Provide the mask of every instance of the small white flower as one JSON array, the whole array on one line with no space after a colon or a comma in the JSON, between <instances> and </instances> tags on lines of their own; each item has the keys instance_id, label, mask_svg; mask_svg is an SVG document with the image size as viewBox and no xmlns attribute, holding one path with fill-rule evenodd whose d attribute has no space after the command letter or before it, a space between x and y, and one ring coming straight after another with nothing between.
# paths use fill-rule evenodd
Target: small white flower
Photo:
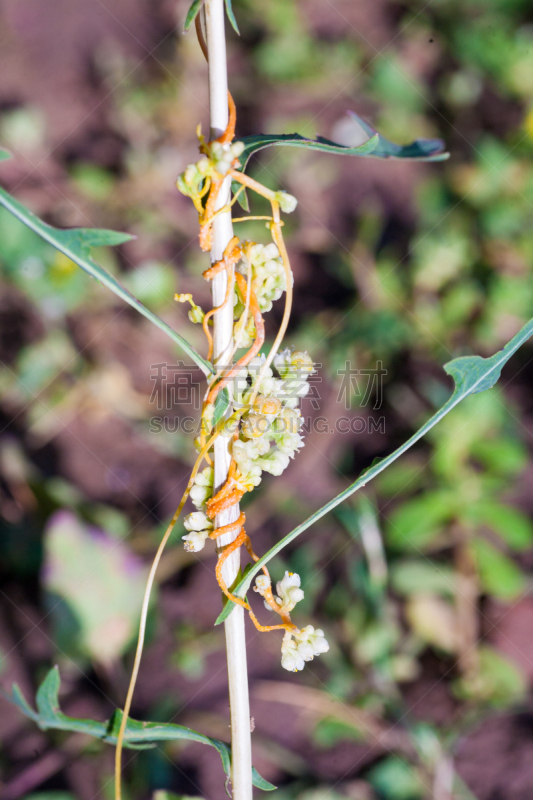
<instances>
[{"instance_id":1,"label":"small white flower","mask_svg":"<svg viewBox=\"0 0 533 800\"><path fill-rule=\"evenodd\" d=\"M269 417L275 417L281 412L282 408L281 401L276 397L271 397L260 394L255 400L253 408L256 413L262 415Z\"/></svg>"},{"instance_id":2,"label":"small white flower","mask_svg":"<svg viewBox=\"0 0 533 800\"><path fill-rule=\"evenodd\" d=\"M216 171L221 175L225 175L231 168L234 158L229 148L214 140L210 147L210 154L213 165Z\"/></svg>"},{"instance_id":3,"label":"small white flower","mask_svg":"<svg viewBox=\"0 0 533 800\"><path fill-rule=\"evenodd\" d=\"M281 648L282 657L281 662L283 667L290 671L297 671L304 668L305 662L312 661L314 657L326 652L329 650L329 645L321 629L316 630L310 625L302 630L294 632L290 631L285 633Z\"/></svg>"},{"instance_id":4,"label":"small white flower","mask_svg":"<svg viewBox=\"0 0 533 800\"><path fill-rule=\"evenodd\" d=\"M271 377L266 377L261 381L260 390L262 395L267 396L277 396L283 393L283 381L277 378Z\"/></svg>"},{"instance_id":5,"label":"small white flower","mask_svg":"<svg viewBox=\"0 0 533 800\"><path fill-rule=\"evenodd\" d=\"M203 486L199 486L195 484L190 491L190 498L196 508L201 509L205 507L207 499L211 496L212 490L208 487Z\"/></svg>"},{"instance_id":6,"label":"small white flower","mask_svg":"<svg viewBox=\"0 0 533 800\"><path fill-rule=\"evenodd\" d=\"M292 434L298 434L303 423L303 419L299 410L286 407L282 411L279 417L275 421L273 425L273 435Z\"/></svg>"},{"instance_id":7,"label":"small white flower","mask_svg":"<svg viewBox=\"0 0 533 800\"><path fill-rule=\"evenodd\" d=\"M270 440L268 436L265 436L250 443L249 452L253 454L252 457L255 458L266 456L269 452L271 448Z\"/></svg>"},{"instance_id":8,"label":"small white flower","mask_svg":"<svg viewBox=\"0 0 533 800\"><path fill-rule=\"evenodd\" d=\"M198 531L213 530L213 522L207 517L205 513L201 511L193 512L185 517L184 522L184 527L189 531Z\"/></svg>"},{"instance_id":9,"label":"small white flower","mask_svg":"<svg viewBox=\"0 0 533 800\"><path fill-rule=\"evenodd\" d=\"M196 163L196 167L199 172L204 176L206 176L210 174L212 170L212 166L209 159L205 155Z\"/></svg>"},{"instance_id":10,"label":"small white flower","mask_svg":"<svg viewBox=\"0 0 533 800\"><path fill-rule=\"evenodd\" d=\"M314 363L306 351L296 351L292 353L290 360L291 365L295 373L299 375L309 375L314 373Z\"/></svg>"},{"instance_id":11,"label":"small white flower","mask_svg":"<svg viewBox=\"0 0 533 800\"><path fill-rule=\"evenodd\" d=\"M282 190L276 192L276 201L280 204L281 210L287 213L292 213L295 209L297 205L297 199L293 196Z\"/></svg>"},{"instance_id":12,"label":"small white flower","mask_svg":"<svg viewBox=\"0 0 533 800\"><path fill-rule=\"evenodd\" d=\"M238 480L236 482L236 488L246 491L251 491L261 483L261 468L257 465L254 464L245 470L239 465L242 473Z\"/></svg>"},{"instance_id":13,"label":"small white flower","mask_svg":"<svg viewBox=\"0 0 533 800\"><path fill-rule=\"evenodd\" d=\"M275 438L278 447L281 452L292 458L297 450L303 447L303 439L301 435L297 433L283 433Z\"/></svg>"},{"instance_id":14,"label":"small white flower","mask_svg":"<svg viewBox=\"0 0 533 800\"><path fill-rule=\"evenodd\" d=\"M295 640L298 646L298 650L304 660L309 662L314 657L326 652L329 650L329 644L326 639L323 630L319 629L315 630L313 626L309 625L302 629L299 633L295 634Z\"/></svg>"},{"instance_id":15,"label":"small white flower","mask_svg":"<svg viewBox=\"0 0 533 800\"><path fill-rule=\"evenodd\" d=\"M262 252L263 262L279 258L280 255L277 247L273 242L263 247Z\"/></svg>"},{"instance_id":16,"label":"small white flower","mask_svg":"<svg viewBox=\"0 0 533 800\"><path fill-rule=\"evenodd\" d=\"M255 581L254 590L264 597L266 593L271 587L271 581L269 577L265 575L258 575Z\"/></svg>"},{"instance_id":17,"label":"small white flower","mask_svg":"<svg viewBox=\"0 0 533 800\"><path fill-rule=\"evenodd\" d=\"M262 470L268 472L274 476L278 476L282 474L289 464L290 458L286 453L283 453L279 450L276 449L264 457L257 460Z\"/></svg>"},{"instance_id":18,"label":"small white flower","mask_svg":"<svg viewBox=\"0 0 533 800\"><path fill-rule=\"evenodd\" d=\"M304 593L300 586L301 581L300 576L296 573L292 573L287 571L281 581L277 582L276 586L277 596L276 601L285 611L290 612L295 606L299 602L304 599Z\"/></svg>"},{"instance_id":19,"label":"small white flower","mask_svg":"<svg viewBox=\"0 0 533 800\"><path fill-rule=\"evenodd\" d=\"M207 467L201 472L196 475L195 480L195 485L213 488L214 472L212 467Z\"/></svg>"},{"instance_id":20,"label":"small white flower","mask_svg":"<svg viewBox=\"0 0 533 800\"><path fill-rule=\"evenodd\" d=\"M310 390L310 386L305 377L295 379L293 377L289 380L285 380L283 386L283 390L281 394L281 398L286 405L292 408L296 406L300 400L307 396Z\"/></svg>"},{"instance_id":21,"label":"small white flower","mask_svg":"<svg viewBox=\"0 0 533 800\"><path fill-rule=\"evenodd\" d=\"M190 491L190 497L196 508L200 510L204 507L207 500L212 494L213 490L213 483L214 475L213 468L208 467L196 475L194 484Z\"/></svg>"},{"instance_id":22,"label":"small white flower","mask_svg":"<svg viewBox=\"0 0 533 800\"><path fill-rule=\"evenodd\" d=\"M182 539L186 551L191 552L198 552L204 548L206 540L209 536L209 530L204 530L198 531L192 530L189 534L185 535Z\"/></svg>"},{"instance_id":23,"label":"small white flower","mask_svg":"<svg viewBox=\"0 0 533 800\"><path fill-rule=\"evenodd\" d=\"M252 336L247 329L242 327L240 320L234 324L234 333L235 345L239 348L244 348L249 349L253 342ZM246 388L248 386L246 383Z\"/></svg>"},{"instance_id":24,"label":"small white flower","mask_svg":"<svg viewBox=\"0 0 533 800\"><path fill-rule=\"evenodd\" d=\"M296 672L303 669L305 665L304 660L300 654L296 642L294 641L290 632L286 632L282 642L281 651L281 663L282 667L291 672Z\"/></svg>"},{"instance_id":25,"label":"small white flower","mask_svg":"<svg viewBox=\"0 0 533 800\"><path fill-rule=\"evenodd\" d=\"M271 426L271 423L267 416L255 413L249 413L243 420L242 429L243 435L250 439L257 439L267 434Z\"/></svg>"},{"instance_id":26,"label":"small white flower","mask_svg":"<svg viewBox=\"0 0 533 800\"><path fill-rule=\"evenodd\" d=\"M242 154L244 152L245 146L244 142L240 141L237 141L230 145L230 152L234 158L239 158Z\"/></svg>"},{"instance_id":27,"label":"small white flower","mask_svg":"<svg viewBox=\"0 0 533 800\"><path fill-rule=\"evenodd\" d=\"M204 160L209 165L208 159L202 159L195 164L189 164L184 171L178 176L176 184L178 189L186 196L192 197L200 192L205 178L208 175L209 169L205 170Z\"/></svg>"},{"instance_id":28,"label":"small white flower","mask_svg":"<svg viewBox=\"0 0 533 800\"><path fill-rule=\"evenodd\" d=\"M249 362L248 367L248 371L253 384L255 384L263 366L266 360L266 356L263 354L259 355L261 356L257 356ZM266 369L263 378L269 378L273 376L272 369L270 367Z\"/></svg>"}]
</instances>

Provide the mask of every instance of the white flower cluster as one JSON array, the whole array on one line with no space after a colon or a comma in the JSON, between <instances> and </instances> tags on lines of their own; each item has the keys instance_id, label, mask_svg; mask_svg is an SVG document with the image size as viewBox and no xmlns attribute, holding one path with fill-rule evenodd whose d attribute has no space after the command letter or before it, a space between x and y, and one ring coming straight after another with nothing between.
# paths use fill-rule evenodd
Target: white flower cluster
<instances>
[{"instance_id":1,"label":"white flower cluster","mask_svg":"<svg viewBox=\"0 0 533 800\"><path fill-rule=\"evenodd\" d=\"M197 511L188 515L184 521L184 526L189 532L183 539L185 550L192 552L197 552L203 549L206 541L210 533L213 529L213 524L203 511Z\"/></svg>"},{"instance_id":2,"label":"white flower cluster","mask_svg":"<svg viewBox=\"0 0 533 800\"><path fill-rule=\"evenodd\" d=\"M204 156L195 163L188 165L184 171L177 177L177 188L185 195L191 197L199 195L202 190L204 181L217 173L219 177L226 175L241 155L244 149L244 143L239 141L228 146L223 145L219 142L215 141L210 144L210 156Z\"/></svg>"},{"instance_id":3,"label":"white flower cluster","mask_svg":"<svg viewBox=\"0 0 533 800\"><path fill-rule=\"evenodd\" d=\"M261 312L267 312L271 310L273 302L279 299L287 287L285 269L277 247L273 242L265 246L261 244L254 244L245 249L245 254L238 268L246 276L249 261L252 276L251 285L258 302ZM242 304L239 303L236 309L236 315L242 313Z\"/></svg>"},{"instance_id":4,"label":"white flower cluster","mask_svg":"<svg viewBox=\"0 0 533 800\"><path fill-rule=\"evenodd\" d=\"M273 369L267 368L259 386L257 382L265 360L263 355L252 360L246 370L241 370L236 385L236 400L246 406L252 398L252 394L257 390L258 394L253 403L253 407L243 416L240 436L232 445L232 453L241 474L243 484L249 490L260 483L263 470L275 476L281 475L295 454L303 445L303 437L300 432L303 421L300 411L296 408L299 400L309 392L308 376L314 371L313 363L307 353L292 353L288 349L273 359L280 377L274 377Z\"/></svg>"},{"instance_id":5,"label":"white flower cluster","mask_svg":"<svg viewBox=\"0 0 533 800\"><path fill-rule=\"evenodd\" d=\"M243 153L245 146L242 141L237 141L232 144L224 146L219 142L215 141L210 144L210 151L211 161L216 172L222 176L226 175L232 167L234 163Z\"/></svg>"},{"instance_id":6,"label":"white flower cluster","mask_svg":"<svg viewBox=\"0 0 533 800\"><path fill-rule=\"evenodd\" d=\"M213 524L208 518L205 512L206 505L213 492L214 473L212 467L208 467L201 472L197 474L189 495L193 503L198 510L186 516L184 520L184 526L189 533L182 538L186 550L190 552L197 552L202 550L208 537L213 528Z\"/></svg>"},{"instance_id":7,"label":"white flower cluster","mask_svg":"<svg viewBox=\"0 0 533 800\"><path fill-rule=\"evenodd\" d=\"M326 652L329 650L329 645L321 629L315 629L313 626L309 625L303 629L296 633L289 631L286 632L282 642L281 652L282 654L281 663L284 668L289 671L295 672L304 669L305 662L312 661L314 657Z\"/></svg>"},{"instance_id":8,"label":"white flower cluster","mask_svg":"<svg viewBox=\"0 0 533 800\"><path fill-rule=\"evenodd\" d=\"M301 630L286 631L281 648L282 657L281 662L283 667L289 671L298 671L304 668L305 662L310 661L316 656L329 651L329 645L322 630L309 625ZM304 599L304 593L300 586L301 582L299 574L286 572L282 580L276 583L277 596L273 598L283 614L289 614L298 602ZM254 590L264 597L270 592L271 583L267 576L261 575L256 578ZM265 601L266 608L270 608L269 604Z\"/></svg>"},{"instance_id":9,"label":"white flower cluster","mask_svg":"<svg viewBox=\"0 0 533 800\"><path fill-rule=\"evenodd\" d=\"M204 510L208 499L212 496L214 477L214 471L212 467L206 467L203 471L198 473L195 478L194 483L190 491L190 497L193 503L198 510Z\"/></svg>"},{"instance_id":10,"label":"white flower cluster","mask_svg":"<svg viewBox=\"0 0 533 800\"><path fill-rule=\"evenodd\" d=\"M289 614L294 608L297 603L304 599L304 591L300 588L301 580L298 574L286 571L282 581L277 582L276 586L277 596L273 595L275 601L282 613ZM270 591L271 585L270 579L265 575L260 575L256 578L254 590L264 597ZM265 607L270 608L269 603L265 601Z\"/></svg>"}]
</instances>

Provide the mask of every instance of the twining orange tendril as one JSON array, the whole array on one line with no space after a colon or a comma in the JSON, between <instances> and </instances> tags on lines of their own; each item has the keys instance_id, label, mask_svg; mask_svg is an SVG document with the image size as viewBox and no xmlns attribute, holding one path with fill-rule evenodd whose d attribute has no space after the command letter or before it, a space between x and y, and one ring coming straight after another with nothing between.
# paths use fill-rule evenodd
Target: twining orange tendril
<instances>
[{"instance_id":1,"label":"twining orange tendril","mask_svg":"<svg viewBox=\"0 0 533 800\"><path fill-rule=\"evenodd\" d=\"M236 106L231 94L228 90L229 121L226 128L222 135L215 140L224 145L229 144L233 141L235 135L236 119Z\"/></svg>"},{"instance_id":2,"label":"twining orange tendril","mask_svg":"<svg viewBox=\"0 0 533 800\"><path fill-rule=\"evenodd\" d=\"M204 271L203 275L207 280L211 280L220 272L225 269L227 273L227 282L225 298L221 305L212 309L206 313L202 322L203 330L208 342L208 350L207 359L211 361L213 353L213 339L208 327L209 321L214 314L226 307L233 297L234 288L232 278L233 275L232 270L233 265L240 260L242 253L240 247L238 247L239 240L236 236L231 239L225 250L223 257L220 261L216 262L208 269Z\"/></svg>"}]
</instances>

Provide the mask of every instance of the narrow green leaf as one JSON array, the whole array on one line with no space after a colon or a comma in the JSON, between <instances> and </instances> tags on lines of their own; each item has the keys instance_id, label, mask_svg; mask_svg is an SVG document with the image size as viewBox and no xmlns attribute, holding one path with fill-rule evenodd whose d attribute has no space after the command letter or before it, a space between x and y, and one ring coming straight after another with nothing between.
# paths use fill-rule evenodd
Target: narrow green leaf
<instances>
[{"instance_id":1,"label":"narrow green leaf","mask_svg":"<svg viewBox=\"0 0 533 800\"><path fill-rule=\"evenodd\" d=\"M377 135L378 137L378 143L375 149L369 154L373 157L388 159L404 159L428 161L437 161L449 159L449 153L446 152L444 142L440 139L418 139L407 145L398 145L388 140L376 131L369 123L354 112L349 111L348 114L357 126L367 135L371 137Z\"/></svg>"},{"instance_id":2,"label":"narrow green leaf","mask_svg":"<svg viewBox=\"0 0 533 800\"><path fill-rule=\"evenodd\" d=\"M247 193L245 188L236 181L232 181L231 188L233 195L237 195L237 201L238 203L244 211L248 212L250 211L250 207Z\"/></svg>"},{"instance_id":3,"label":"narrow green leaf","mask_svg":"<svg viewBox=\"0 0 533 800\"><path fill-rule=\"evenodd\" d=\"M213 418L213 426L215 427L223 418L230 405L230 397L229 392L227 387L224 387L218 394L216 398L215 404L215 408Z\"/></svg>"},{"instance_id":4,"label":"narrow green leaf","mask_svg":"<svg viewBox=\"0 0 533 800\"><path fill-rule=\"evenodd\" d=\"M226 10L227 15L233 28L238 35L240 35L240 33L234 14L232 7L232 0L225 0L225 4Z\"/></svg>"},{"instance_id":5,"label":"narrow green leaf","mask_svg":"<svg viewBox=\"0 0 533 800\"><path fill-rule=\"evenodd\" d=\"M502 367L520 347L524 343L533 335L533 318L510 340L504 348L491 357L469 356L455 359L444 366L445 371L452 376L455 383L455 389L446 403L411 437L395 451L364 472L357 480L282 539L254 564L251 570L236 586L234 593L240 597L245 595L255 576L269 561L305 530L354 493L362 488L416 443L462 400L468 396L492 388L500 376ZM219 624L229 616L235 604L229 601L214 624Z\"/></svg>"},{"instance_id":6,"label":"narrow green leaf","mask_svg":"<svg viewBox=\"0 0 533 800\"><path fill-rule=\"evenodd\" d=\"M204 4L205 0L194 0L189 9L187 13L186 18L184 24L184 31L187 32Z\"/></svg>"},{"instance_id":7,"label":"narrow green leaf","mask_svg":"<svg viewBox=\"0 0 533 800\"><path fill-rule=\"evenodd\" d=\"M58 697L60 685L60 680L59 669L56 665L47 674L37 691L36 698L37 708L41 723L53 723L57 717L59 710L59 701Z\"/></svg>"},{"instance_id":8,"label":"narrow green leaf","mask_svg":"<svg viewBox=\"0 0 533 800\"><path fill-rule=\"evenodd\" d=\"M256 769L252 766L252 781L253 785L260 789L264 791L272 791L278 788L260 776Z\"/></svg>"},{"instance_id":9,"label":"narrow green leaf","mask_svg":"<svg viewBox=\"0 0 533 800\"><path fill-rule=\"evenodd\" d=\"M240 158L242 171L244 172L250 157L260 150L273 146L282 146L295 147L343 155L369 155L378 145L378 135L373 136L363 143L354 147L346 147L319 136L316 140L307 138L295 133L296 134L276 135L262 134L242 138L245 148Z\"/></svg>"},{"instance_id":10,"label":"narrow green leaf","mask_svg":"<svg viewBox=\"0 0 533 800\"><path fill-rule=\"evenodd\" d=\"M241 157L242 171L245 171L249 158L258 151L270 146L284 146L297 147L350 156L366 156L385 159L406 159L422 161L434 161L447 159L449 155L445 150L445 145L441 139L418 139L407 145L398 145L391 142L381 135L368 123L353 112L348 112L367 138L363 143L352 147L339 144L320 136L315 140L304 137L298 134L278 135L267 135L263 134L241 138L245 148Z\"/></svg>"},{"instance_id":11,"label":"narrow green leaf","mask_svg":"<svg viewBox=\"0 0 533 800\"><path fill-rule=\"evenodd\" d=\"M43 222L7 192L0 187L0 204L39 236L65 255L98 281L115 293L169 336L202 370L207 375L214 372L212 365L203 358L184 338L138 300L115 278L91 258L90 251L92 247L109 246L118 245L134 238L128 234L107 230L77 228L69 229L58 229Z\"/></svg>"},{"instance_id":12,"label":"narrow green leaf","mask_svg":"<svg viewBox=\"0 0 533 800\"><path fill-rule=\"evenodd\" d=\"M70 717L62 713L59 706L60 674L57 666L49 671L39 688L36 695L37 713L29 705L17 686L13 685L12 694L8 699L20 708L23 714L36 722L42 730L54 729L85 734L99 739L109 744L116 744L122 718L122 711L117 708L108 721L102 722ZM231 747L225 742L212 738L186 727L170 723L143 722L128 718L124 740L125 747L132 749L142 749L154 747L158 741L181 740L194 741L214 747L219 753L225 773L229 777L231 773ZM255 786L264 790L269 791L276 788L261 777L254 769L252 779Z\"/></svg>"},{"instance_id":13,"label":"narrow green leaf","mask_svg":"<svg viewBox=\"0 0 533 800\"><path fill-rule=\"evenodd\" d=\"M39 716L30 706L17 684L13 684L12 689L12 696L7 698L20 709L24 715L37 722Z\"/></svg>"}]
</instances>

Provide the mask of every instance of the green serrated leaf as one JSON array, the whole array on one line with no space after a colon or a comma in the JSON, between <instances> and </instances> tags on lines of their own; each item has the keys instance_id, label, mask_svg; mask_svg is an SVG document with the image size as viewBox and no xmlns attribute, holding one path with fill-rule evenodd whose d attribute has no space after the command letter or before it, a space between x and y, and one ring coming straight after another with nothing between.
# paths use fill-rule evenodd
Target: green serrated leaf
<instances>
[{"instance_id":1,"label":"green serrated leaf","mask_svg":"<svg viewBox=\"0 0 533 800\"><path fill-rule=\"evenodd\" d=\"M368 139L362 143L352 147L339 144L320 136L315 140L309 139L298 134L278 135L269 135L263 134L241 138L245 148L241 157L242 171L245 171L249 159L252 155L260 150L270 146L284 146L297 147L342 155L357 156L367 156L385 159L406 159L424 161L446 160L449 155L444 149L444 143L439 139L419 139L407 145L398 145L391 142L384 137L365 121L353 112L348 112Z\"/></svg>"},{"instance_id":2,"label":"green serrated leaf","mask_svg":"<svg viewBox=\"0 0 533 800\"><path fill-rule=\"evenodd\" d=\"M524 343L533 336L533 318L510 340L504 348L490 358L484 358L477 356L462 357L445 364L444 369L454 379L455 389L446 403L411 437L399 448L368 470L345 490L339 494L283 538L254 564L249 573L240 580L233 593L241 597L245 595L255 576L271 559L308 528L378 475L417 442L459 403L466 397L492 387L499 378L503 366L519 348ZM229 616L235 604L229 601L214 624L218 624Z\"/></svg>"},{"instance_id":3,"label":"green serrated leaf","mask_svg":"<svg viewBox=\"0 0 533 800\"><path fill-rule=\"evenodd\" d=\"M232 0L225 0L225 4L226 10L227 15L233 28L238 35L240 35L240 33L234 14L232 7Z\"/></svg>"},{"instance_id":4,"label":"green serrated leaf","mask_svg":"<svg viewBox=\"0 0 533 800\"><path fill-rule=\"evenodd\" d=\"M216 398L213 419L213 426L215 427L224 417L229 407L231 402L228 388L224 387L218 394Z\"/></svg>"},{"instance_id":5,"label":"green serrated leaf","mask_svg":"<svg viewBox=\"0 0 533 800\"><path fill-rule=\"evenodd\" d=\"M188 31L191 25L194 21L201 9L204 4L205 0L194 0L189 9L186 16L184 24L184 32Z\"/></svg>"},{"instance_id":6,"label":"green serrated leaf","mask_svg":"<svg viewBox=\"0 0 533 800\"><path fill-rule=\"evenodd\" d=\"M93 247L118 245L134 238L128 234L107 230L78 228L68 229L58 229L43 222L7 192L0 188L0 204L43 239L65 255L98 281L111 290L164 332L185 352L190 356L206 375L214 372L212 365L208 362L179 334L137 299L109 273L91 258L90 249Z\"/></svg>"},{"instance_id":7,"label":"green serrated leaf","mask_svg":"<svg viewBox=\"0 0 533 800\"><path fill-rule=\"evenodd\" d=\"M61 712L58 699L60 684L59 670L57 666L49 671L36 694L37 714L29 705L16 685L13 686L12 694L9 698L22 712L26 716L35 721L42 730L55 729L86 734L109 744L116 744L122 718L122 711L117 709L108 721L103 722L69 717ZM154 747L158 741L181 740L194 741L214 747L219 753L225 773L229 777L231 773L231 747L225 742L207 736L184 726L168 723L142 722L128 718L124 738L124 746L131 749L142 749ZM254 769L252 779L254 786L269 791L276 788L261 777Z\"/></svg>"}]
</instances>

